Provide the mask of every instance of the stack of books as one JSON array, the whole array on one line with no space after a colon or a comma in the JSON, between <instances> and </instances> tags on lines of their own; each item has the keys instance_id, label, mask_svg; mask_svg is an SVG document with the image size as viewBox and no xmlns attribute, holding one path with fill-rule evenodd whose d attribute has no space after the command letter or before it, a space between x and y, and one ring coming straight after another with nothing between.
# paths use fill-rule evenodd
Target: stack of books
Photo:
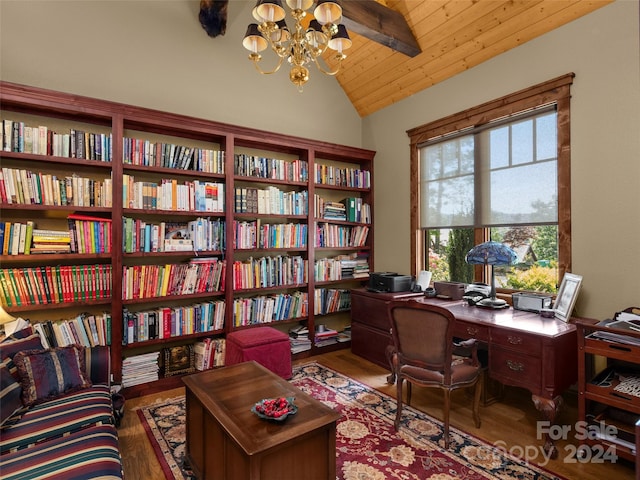
<instances>
[{"instance_id":1,"label":"stack of books","mask_svg":"<svg viewBox=\"0 0 640 480\"><path fill-rule=\"evenodd\" d=\"M153 352L125 358L122 363L122 387L124 388L159 380L159 358L160 352Z\"/></svg>"},{"instance_id":2,"label":"stack of books","mask_svg":"<svg viewBox=\"0 0 640 480\"><path fill-rule=\"evenodd\" d=\"M323 219L346 221L346 208L344 204L336 202L325 202L324 206Z\"/></svg>"},{"instance_id":3,"label":"stack of books","mask_svg":"<svg viewBox=\"0 0 640 480\"><path fill-rule=\"evenodd\" d=\"M337 343L338 341L339 332L336 330L328 328L329 327L319 325L316 329L315 336L315 347L321 347Z\"/></svg>"},{"instance_id":4,"label":"stack of books","mask_svg":"<svg viewBox=\"0 0 640 480\"><path fill-rule=\"evenodd\" d=\"M369 274L368 253L366 252L356 252L346 255L341 255L336 258L340 258L341 270L341 274L342 278L368 278Z\"/></svg>"},{"instance_id":5,"label":"stack of books","mask_svg":"<svg viewBox=\"0 0 640 480\"><path fill-rule=\"evenodd\" d=\"M343 331L339 333L337 338L337 342L342 343L351 341L351 327L350 325L345 327Z\"/></svg>"},{"instance_id":6,"label":"stack of books","mask_svg":"<svg viewBox=\"0 0 640 480\"><path fill-rule=\"evenodd\" d=\"M309 350L311 349L311 342L308 337L309 331L306 325L299 325L289 330L290 343L291 347L291 353L294 354Z\"/></svg>"},{"instance_id":7,"label":"stack of books","mask_svg":"<svg viewBox=\"0 0 640 480\"><path fill-rule=\"evenodd\" d=\"M32 245L30 249L30 254L59 253L71 253L71 238L69 230L64 231L37 229L34 228L32 234Z\"/></svg>"}]
</instances>

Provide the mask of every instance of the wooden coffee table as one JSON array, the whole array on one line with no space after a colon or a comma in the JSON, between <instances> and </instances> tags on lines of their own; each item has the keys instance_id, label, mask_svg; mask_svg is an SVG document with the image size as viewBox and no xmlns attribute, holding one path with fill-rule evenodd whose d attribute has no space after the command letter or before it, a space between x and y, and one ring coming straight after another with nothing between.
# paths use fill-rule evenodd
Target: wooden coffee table
<instances>
[{"instance_id":1,"label":"wooden coffee table","mask_svg":"<svg viewBox=\"0 0 640 480\"><path fill-rule=\"evenodd\" d=\"M336 480L336 452L335 445L336 423L341 415L308 395L273 373L255 362L247 362L182 377L186 387L186 455L197 477L201 479L255 480L318 479ZM252 406L262 398L295 397L294 403L298 408L298 412L281 422L259 419L251 410Z\"/></svg>"}]
</instances>

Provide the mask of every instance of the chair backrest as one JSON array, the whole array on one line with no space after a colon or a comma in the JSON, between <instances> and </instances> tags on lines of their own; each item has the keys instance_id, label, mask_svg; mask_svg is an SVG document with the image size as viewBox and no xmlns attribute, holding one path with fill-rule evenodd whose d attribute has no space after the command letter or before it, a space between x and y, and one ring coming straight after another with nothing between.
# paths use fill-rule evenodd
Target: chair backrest
<instances>
[{"instance_id":1,"label":"chair backrest","mask_svg":"<svg viewBox=\"0 0 640 480\"><path fill-rule=\"evenodd\" d=\"M399 364L409 364L443 372L448 371L451 363L453 344L453 332L455 317L447 310L437 306L411 300L407 301L391 301L388 308L394 344L398 358Z\"/></svg>"}]
</instances>

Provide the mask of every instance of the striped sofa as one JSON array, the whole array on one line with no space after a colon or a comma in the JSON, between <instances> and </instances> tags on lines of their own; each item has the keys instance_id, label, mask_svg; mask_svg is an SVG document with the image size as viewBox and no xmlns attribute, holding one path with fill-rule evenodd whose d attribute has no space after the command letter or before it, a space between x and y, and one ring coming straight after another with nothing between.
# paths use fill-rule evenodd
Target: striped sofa
<instances>
[{"instance_id":1,"label":"striped sofa","mask_svg":"<svg viewBox=\"0 0 640 480\"><path fill-rule=\"evenodd\" d=\"M19 392L21 404L4 419L0 431L0 477L4 480L26 480L45 479L50 480L123 479L123 474L109 384L109 347L84 348L76 347L74 351L62 353L78 353L74 358L81 358L87 381L79 386L69 379L68 372L74 370L63 364L61 349L39 350L28 347L27 354L31 361L25 361L24 351L13 352L18 346L8 346L4 340L0 345L0 354L3 358L0 368L2 375L2 407L4 417L15 401L15 394ZM41 377L47 377L40 368L39 357L45 357L41 364L55 364L58 371L65 371L56 380L60 386L74 385L58 395L50 395L30 404L24 390L49 389L54 388ZM33 376L37 376L40 384L35 389L21 380L17 389L8 377L25 377L25 364L27 373L31 369Z\"/></svg>"}]
</instances>

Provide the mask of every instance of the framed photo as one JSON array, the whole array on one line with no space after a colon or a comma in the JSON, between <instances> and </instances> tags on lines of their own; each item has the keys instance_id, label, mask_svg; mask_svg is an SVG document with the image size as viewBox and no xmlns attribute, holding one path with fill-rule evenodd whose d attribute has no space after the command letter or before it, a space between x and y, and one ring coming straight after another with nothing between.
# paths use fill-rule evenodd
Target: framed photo
<instances>
[{"instance_id":1,"label":"framed photo","mask_svg":"<svg viewBox=\"0 0 640 480\"><path fill-rule=\"evenodd\" d=\"M570 317L576 301L580 288L582 280L582 276L569 273L565 273L558 292L553 308L555 312L555 317L563 321L567 322Z\"/></svg>"},{"instance_id":2,"label":"framed photo","mask_svg":"<svg viewBox=\"0 0 640 480\"><path fill-rule=\"evenodd\" d=\"M169 347L164 349L164 377L191 373L195 371L195 355L193 345L184 345L180 346Z\"/></svg>"}]
</instances>

